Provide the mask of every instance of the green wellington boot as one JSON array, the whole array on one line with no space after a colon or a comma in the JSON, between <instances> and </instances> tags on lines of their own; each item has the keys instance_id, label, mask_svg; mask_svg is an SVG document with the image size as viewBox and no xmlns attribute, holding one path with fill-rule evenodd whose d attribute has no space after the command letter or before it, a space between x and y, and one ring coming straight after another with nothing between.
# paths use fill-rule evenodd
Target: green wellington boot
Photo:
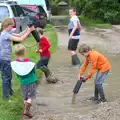
<instances>
[{"instance_id":1,"label":"green wellington boot","mask_svg":"<svg viewBox=\"0 0 120 120\"><path fill-rule=\"evenodd\" d=\"M77 55L75 54L76 55L72 55L72 64L73 66L80 65L80 61Z\"/></svg>"}]
</instances>

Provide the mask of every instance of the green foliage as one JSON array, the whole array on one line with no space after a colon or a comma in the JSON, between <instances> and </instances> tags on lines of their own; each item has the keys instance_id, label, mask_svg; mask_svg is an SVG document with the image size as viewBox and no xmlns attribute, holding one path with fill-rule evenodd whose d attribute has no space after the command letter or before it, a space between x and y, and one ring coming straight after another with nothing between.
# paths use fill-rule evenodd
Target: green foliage
<instances>
[{"instance_id":1,"label":"green foliage","mask_svg":"<svg viewBox=\"0 0 120 120\"><path fill-rule=\"evenodd\" d=\"M88 18L83 16L79 16L80 21L82 25L89 26L102 27L111 27L111 24L104 23L104 22L100 20L88 19Z\"/></svg>"},{"instance_id":2,"label":"green foliage","mask_svg":"<svg viewBox=\"0 0 120 120\"><path fill-rule=\"evenodd\" d=\"M51 4L56 4L56 5L60 2L62 1L62 0L49 0ZM64 2L70 3L69 2L71 1L69 0L63 0Z\"/></svg>"},{"instance_id":3,"label":"green foliage","mask_svg":"<svg viewBox=\"0 0 120 120\"><path fill-rule=\"evenodd\" d=\"M51 11L52 15L58 15L58 6L56 5L52 5L52 7Z\"/></svg>"},{"instance_id":4,"label":"green foliage","mask_svg":"<svg viewBox=\"0 0 120 120\"><path fill-rule=\"evenodd\" d=\"M47 31L48 40L49 40L51 46L50 49L51 53L54 53L57 48L58 41L57 40L57 35L55 31L55 30L51 24L48 24L46 28L45 27L45 31Z\"/></svg>"},{"instance_id":5,"label":"green foliage","mask_svg":"<svg viewBox=\"0 0 120 120\"><path fill-rule=\"evenodd\" d=\"M100 19L106 22L113 22L120 19L120 2L119 4L118 0L70 0L70 6L72 6L76 7L78 15L82 15L81 14L91 19Z\"/></svg>"},{"instance_id":6,"label":"green foliage","mask_svg":"<svg viewBox=\"0 0 120 120\"><path fill-rule=\"evenodd\" d=\"M71 8L72 7L76 8L78 15L81 15L86 4L86 0L70 0L69 4Z\"/></svg>"}]
</instances>

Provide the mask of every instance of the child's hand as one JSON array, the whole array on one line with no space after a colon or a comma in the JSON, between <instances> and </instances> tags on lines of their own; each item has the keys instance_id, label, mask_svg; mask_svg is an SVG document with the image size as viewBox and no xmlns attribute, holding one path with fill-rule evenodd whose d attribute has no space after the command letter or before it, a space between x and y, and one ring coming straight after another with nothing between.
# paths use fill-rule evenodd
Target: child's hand
<instances>
[{"instance_id":1,"label":"child's hand","mask_svg":"<svg viewBox=\"0 0 120 120\"><path fill-rule=\"evenodd\" d=\"M40 48L39 52L43 52L42 48L41 50Z\"/></svg>"},{"instance_id":2,"label":"child's hand","mask_svg":"<svg viewBox=\"0 0 120 120\"><path fill-rule=\"evenodd\" d=\"M28 26L28 31L33 32L31 31L35 30L35 27L33 26L29 27Z\"/></svg>"},{"instance_id":3,"label":"child's hand","mask_svg":"<svg viewBox=\"0 0 120 120\"><path fill-rule=\"evenodd\" d=\"M34 52L39 53L39 50L37 50Z\"/></svg>"},{"instance_id":4,"label":"child's hand","mask_svg":"<svg viewBox=\"0 0 120 120\"><path fill-rule=\"evenodd\" d=\"M72 35L70 33L69 39L71 40L72 39Z\"/></svg>"},{"instance_id":5,"label":"child's hand","mask_svg":"<svg viewBox=\"0 0 120 120\"><path fill-rule=\"evenodd\" d=\"M80 78L83 82L87 82L85 81L89 79L88 78L84 76L81 76Z\"/></svg>"},{"instance_id":6,"label":"child's hand","mask_svg":"<svg viewBox=\"0 0 120 120\"><path fill-rule=\"evenodd\" d=\"M82 77L79 73L78 78L79 81L81 77Z\"/></svg>"}]
</instances>

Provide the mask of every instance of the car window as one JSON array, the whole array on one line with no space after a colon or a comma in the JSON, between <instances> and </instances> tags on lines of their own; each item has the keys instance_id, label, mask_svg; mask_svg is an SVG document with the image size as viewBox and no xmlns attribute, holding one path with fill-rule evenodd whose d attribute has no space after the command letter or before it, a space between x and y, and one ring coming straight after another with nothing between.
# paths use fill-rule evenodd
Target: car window
<instances>
[{"instance_id":1,"label":"car window","mask_svg":"<svg viewBox=\"0 0 120 120\"><path fill-rule=\"evenodd\" d=\"M10 16L8 8L5 6L0 6L0 21L1 21L7 17L9 17Z\"/></svg>"},{"instance_id":2,"label":"car window","mask_svg":"<svg viewBox=\"0 0 120 120\"><path fill-rule=\"evenodd\" d=\"M24 7L21 7L24 12L33 12L36 13L32 10L28 9Z\"/></svg>"},{"instance_id":3,"label":"car window","mask_svg":"<svg viewBox=\"0 0 120 120\"><path fill-rule=\"evenodd\" d=\"M40 13L45 13L44 8L43 10L42 6L38 6L39 8Z\"/></svg>"},{"instance_id":4,"label":"car window","mask_svg":"<svg viewBox=\"0 0 120 120\"><path fill-rule=\"evenodd\" d=\"M37 13L33 11L24 7L21 7L25 14L28 15L35 15Z\"/></svg>"},{"instance_id":5,"label":"car window","mask_svg":"<svg viewBox=\"0 0 120 120\"><path fill-rule=\"evenodd\" d=\"M33 9L35 12L39 13L40 12L38 7L37 7Z\"/></svg>"},{"instance_id":6,"label":"car window","mask_svg":"<svg viewBox=\"0 0 120 120\"><path fill-rule=\"evenodd\" d=\"M19 16L18 15L16 10L14 6L11 6L11 8L15 17Z\"/></svg>"},{"instance_id":7,"label":"car window","mask_svg":"<svg viewBox=\"0 0 120 120\"><path fill-rule=\"evenodd\" d=\"M15 6L18 16L24 15L24 12L20 6L16 5Z\"/></svg>"}]
</instances>

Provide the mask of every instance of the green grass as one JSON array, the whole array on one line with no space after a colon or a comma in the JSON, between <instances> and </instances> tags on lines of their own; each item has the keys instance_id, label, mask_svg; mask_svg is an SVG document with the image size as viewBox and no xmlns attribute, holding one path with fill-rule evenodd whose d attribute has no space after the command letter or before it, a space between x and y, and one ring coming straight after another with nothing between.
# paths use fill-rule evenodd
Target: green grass
<instances>
[{"instance_id":1,"label":"green grass","mask_svg":"<svg viewBox=\"0 0 120 120\"><path fill-rule=\"evenodd\" d=\"M108 23L104 23L103 21L99 20L89 19L83 16L79 16L79 18L81 22L81 24L87 26L100 27L111 27L112 25Z\"/></svg>"},{"instance_id":2,"label":"green grass","mask_svg":"<svg viewBox=\"0 0 120 120\"><path fill-rule=\"evenodd\" d=\"M88 27L86 26L91 27L102 27L107 28L113 26L109 23L104 23L103 21L99 20L89 19L86 17L82 16L78 16L82 25ZM70 17L69 16L65 16L65 19L61 20L60 22L64 25L68 25L68 19L70 19Z\"/></svg>"},{"instance_id":3,"label":"green grass","mask_svg":"<svg viewBox=\"0 0 120 120\"><path fill-rule=\"evenodd\" d=\"M13 88L15 92L15 94L9 98L11 101L12 102L4 101L2 100L2 96L1 92L0 93L0 120L19 120L22 115L23 105L23 103L20 92L20 86L19 81L16 76L14 72L13 75L13 82L12 80L13 86ZM36 54L35 51L37 47L36 46L29 48L30 46L35 45L36 42L35 41L33 38L34 37L30 37L26 39L22 44L24 44L27 48L27 52L26 57L28 57L32 58L33 61L36 62L39 60L39 54ZM57 47L57 37L56 33L52 27L51 25L47 25L46 29L45 30L47 34L48 39L51 45L50 51L53 53L53 51L54 53ZM39 69L38 71L37 69L37 78L40 78L42 74ZM14 50L13 48L12 58L10 59L14 60L15 59ZM2 90L1 87L1 83L0 84L0 91L3 91Z\"/></svg>"}]
</instances>

